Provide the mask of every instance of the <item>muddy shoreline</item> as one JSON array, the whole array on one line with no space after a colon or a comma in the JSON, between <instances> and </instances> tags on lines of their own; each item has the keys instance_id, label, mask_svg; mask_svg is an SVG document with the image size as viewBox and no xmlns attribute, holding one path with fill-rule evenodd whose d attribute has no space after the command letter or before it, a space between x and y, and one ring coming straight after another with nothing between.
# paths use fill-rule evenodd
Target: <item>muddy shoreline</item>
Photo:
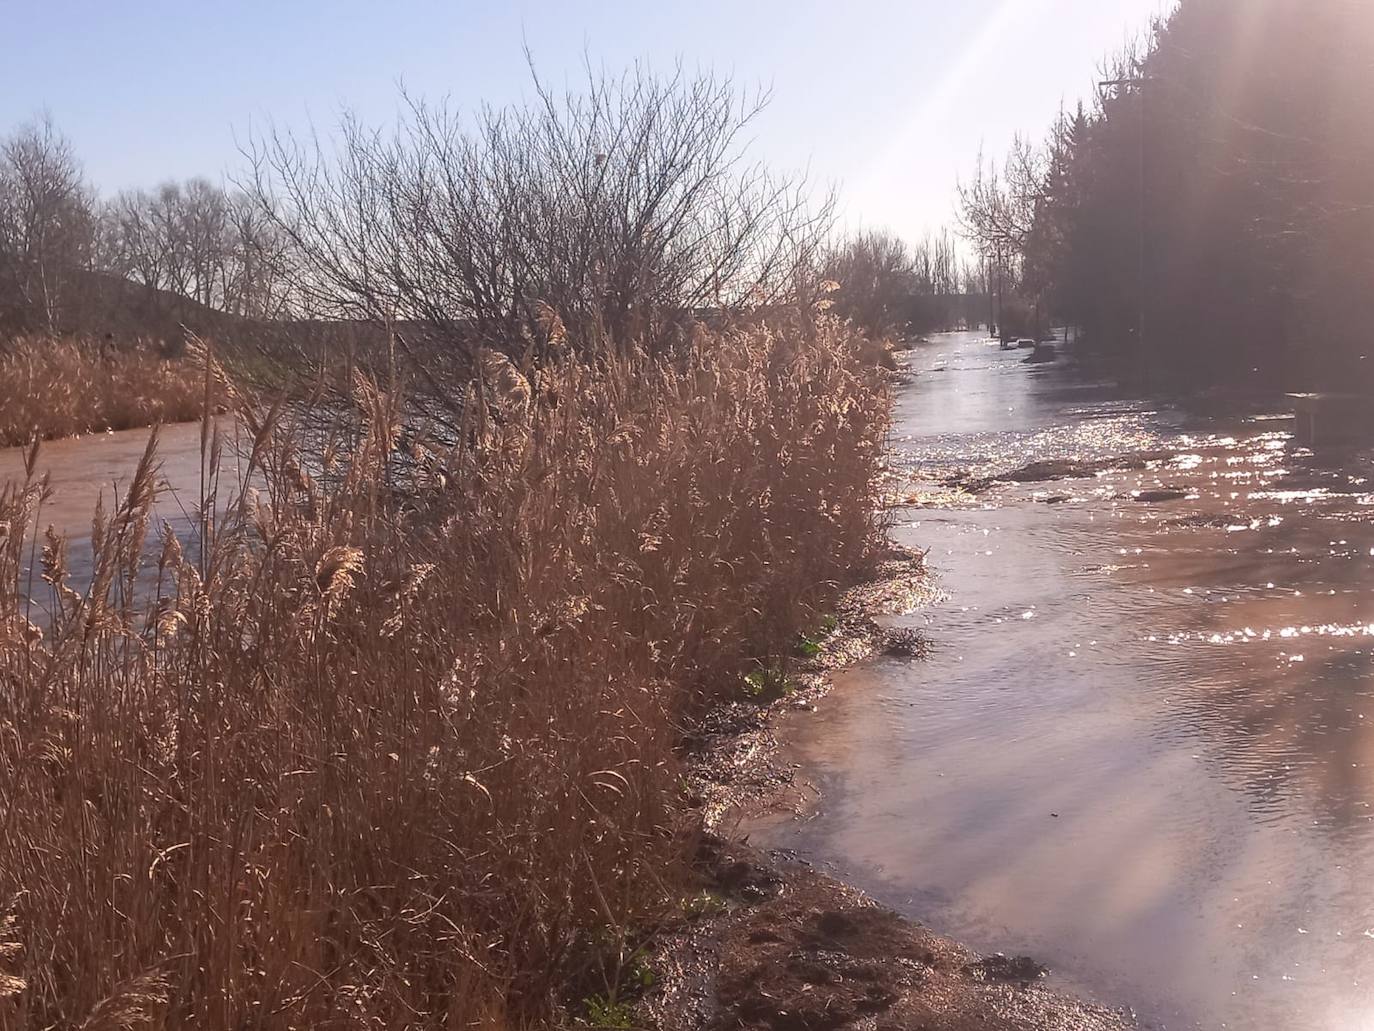
<instances>
[{"instance_id":1,"label":"muddy shoreline","mask_svg":"<svg viewBox=\"0 0 1374 1031\"><path fill-rule=\"evenodd\" d=\"M724 1031L741 1028L775 1031L839 1031L846 1028L945 1031L1126 1031L1137 1026L1131 1015L1079 1000L1044 983L1049 972L1030 957L983 956L880 905L856 889L818 871L794 854L756 849L732 831L743 819L768 812L803 811L816 800L815 789L797 777L772 730L777 717L788 711L809 710L833 687L833 675L878 653L919 659L925 642L916 634L883 629L880 617L913 612L939 595L920 553L892 545L882 557L874 576L845 593L822 650L797 673L791 692L766 704L732 703L709 714L687 739L691 801L701 811L706 831L698 850L699 903L652 942L655 985L635 1004L635 1025L674 1031Z\"/></svg>"}]
</instances>

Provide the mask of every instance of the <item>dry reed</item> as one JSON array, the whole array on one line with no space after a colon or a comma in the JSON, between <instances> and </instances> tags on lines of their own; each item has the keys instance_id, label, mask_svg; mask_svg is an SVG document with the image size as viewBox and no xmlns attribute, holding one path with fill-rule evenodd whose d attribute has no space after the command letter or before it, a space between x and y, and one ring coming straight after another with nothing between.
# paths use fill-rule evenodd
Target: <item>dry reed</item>
<instances>
[{"instance_id":1,"label":"dry reed","mask_svg":"<svg viewBox=\"0 0 1374 1031\"><path fill-rule=\"evenodd\" d=\"M47 488L35 472L0 492L0 980L0 1028L280 1028L519 1027L557 1015L604 951L672 897L692 835L675 754L687 713L740 690L742 674L789 652L875 541L875 483L887 417L882 385L845 328L801 317L699 337L688 360L670 366L644 357L543 368L515 410L473 393L457 444L403 435L401 385L357 381L358 427L310 453L282 410L245 407L247 491L208 482L200 513L204 547L149 526L157 465L154 442L119 503L96 517L93 584L68 584L61 541L36 542L35 514ZM27 562L37 547L52 612L42 620L19 602ZM155 565L156 586L140 597L134 587L141 566ZM211 470L222 444L208 427L202 447Z\"/></svg>"},{"instance_id":2,"label":"dry reed","mask_svg":"<svg viewBox=\"0 0 1374 1031\"><path fill-rule=\"evenodd\" d=\"M49 439L96 431L115 430L197 419L202 413L202 384L198 371L188 362L164 358L156 346L142 344L117 348L98 341L71 338L21 337L0 348L0 447L27 444L32 438Z\"/></svg>"}]
</instances>

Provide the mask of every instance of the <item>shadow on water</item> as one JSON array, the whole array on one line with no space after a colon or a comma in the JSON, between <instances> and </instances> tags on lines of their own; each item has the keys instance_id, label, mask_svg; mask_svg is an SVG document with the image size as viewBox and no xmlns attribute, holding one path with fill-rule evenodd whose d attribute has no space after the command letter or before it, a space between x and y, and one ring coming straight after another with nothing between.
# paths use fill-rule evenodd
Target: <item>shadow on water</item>
<instances>
[{"instance_id":1,"label":"shadow on water","mask_svg":"<svg viewBox=\"0 0 1374 1031\"><path fill-rule=\"evenodd\" d=\"M888 902L984 950L1027 951L1054 967L1067 984L1139 1012L1147 1026L1330 1031L1374 1025L1374 486L1367 482L1374 451L1310 453L1292 443L1289 423L1261 410L1214 413L1140 402L1053 370L1030 370L973 335L940 337L914 355L914 368L946 371L919 376L898 402L895 433L899 461L918 477L981 476L1051 458L1094 459L1163 450L1174 457L1071 481L999 485L950 509L908 511L894 534L901 543L928 548L948 600L905 622L925 626L935 650L926 662L880 661L849 676L818 714L794 716L783 732L823 791L818 811L802 822L778 816L750 829L758 842L795 848L835 867ZM1154 490L1173 500L1145 504L1135 498Z\"/></svg>"}]
</instances>

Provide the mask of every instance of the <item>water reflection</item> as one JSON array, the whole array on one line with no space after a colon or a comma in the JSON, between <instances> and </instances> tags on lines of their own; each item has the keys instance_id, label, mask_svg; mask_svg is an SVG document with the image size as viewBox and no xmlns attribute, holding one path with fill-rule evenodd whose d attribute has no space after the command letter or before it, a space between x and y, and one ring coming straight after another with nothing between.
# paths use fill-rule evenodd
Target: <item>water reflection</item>
<instances>
[{"instance_id":1,"label":"water reflection","mask_svg":"<svg viewBox=\"0 0 1374 1031\"><path fill-rule=\"evenodd\" d=\"M921 477L1013 469L1030 461L1164 451L1173 456L1070 481L1001 485L946 511L913 512L896 534L903 543L929 547L950 599L926 616L936 655L923 663L884 662L852 676L817 715L798 717L787 733L824 786L823 809L807 822L772 821L754 836L811 852L905 909L982 947L1030 951L1105 1001L1133 1005L1150 1023L1170 1027L1343 1030L1374 1010L1374 663L1374 511L1369 452L1319 452L1296 448L1273 411L1210 413L1142 403L1049 370L1032 373L972 336L941 337L915 360L948 371L919 379L898 404L899 460Z\"/></svg>"}]
</instances>

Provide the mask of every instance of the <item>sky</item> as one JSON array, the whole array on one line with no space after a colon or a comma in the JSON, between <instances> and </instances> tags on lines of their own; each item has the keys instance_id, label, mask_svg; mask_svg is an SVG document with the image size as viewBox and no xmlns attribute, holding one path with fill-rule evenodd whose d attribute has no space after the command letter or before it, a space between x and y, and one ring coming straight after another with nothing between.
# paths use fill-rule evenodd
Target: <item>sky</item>
<instances>
[{"instance_id":1,"label":"sky","mask_svg":"<svg viewBox=\"0 0 1374 1031\"><path fill-rule=\"evenodd\" d=\"M973 169L979 152L1002 153L1017 132L1041 137L1058 110L1091 95L1100 61L1143 31L1168 0L608 0L216 0L0 0L0 134L46 110L72 142L102 194L201 174L222 181L244 165L239 146L271 121L280 127L327 130L349 108L369 123L386 124L398 113L398 87L469 110L481 102L518 103L532 94L523 48L528 46L542 77L557 84L574 80L586 62L616 72L638 60L663 69L678 63L731 76L740 86L771 88L773 100L755 127L750 153L779 169L806 173L813 183L838 187L845 227L891 229L912 240L953 222L955 182Z\"/></svg>"}]
</instances>

